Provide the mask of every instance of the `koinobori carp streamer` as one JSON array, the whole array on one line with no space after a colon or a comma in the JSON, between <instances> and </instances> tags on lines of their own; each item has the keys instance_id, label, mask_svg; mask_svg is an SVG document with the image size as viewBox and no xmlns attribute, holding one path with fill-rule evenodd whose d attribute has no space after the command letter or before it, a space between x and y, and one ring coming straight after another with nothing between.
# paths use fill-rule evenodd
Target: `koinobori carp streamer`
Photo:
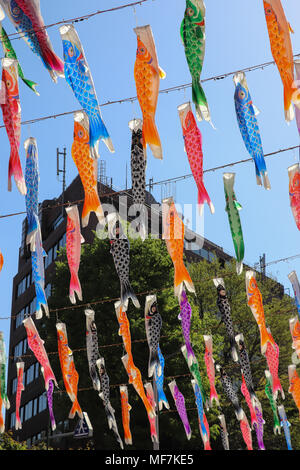
<instances>
[{"instance_id":1,"label":"koinobori carp streamer","mask_svg":"<svg viewBox=\"0 0 300 470\"><path fill-rule=\"evenodd\" d=\"M238 362L238 355L235 340L235 333L232 319L231 314L231 309L228 298L226 292L224 280L221 278L214 278L213 282L217 290L218 297L217 300L217 305L219 309L221 316L223 322L225 326L231 349L231 355L234 362Z\"/></svg>"},{"instance_id":2,"label":"koinobori carp streamer","mask_svg":"<svg viewBox=\"0 0 300 470\"><path fill-rule=\"evenodd\" d=\"M20 414L21 396L25 388L24 385L24 362L19 360L16 364L17 372L17 381L16 402L16 420L15 429L17 430L22 429L22 423L20 418Z\"/></svg>"},{"instance_id":3,"label":"koinobori carp streamer","mask_svg":"<svg viewBox=\"0 0 300 470\"><path fill-rule=\"evenodd\" d=\"M25 141L24 146L26 153L25 181L27 189L27 192L25 196L25 202L27 215L28 227L26 238L26 243L30 245L31 252L35 250L35 239L37 231L39 227L39 205L38 201L39 191L39 175L38 152L37 143L35 138L31 137Z\"/></svg>"},{"instance_id":4,"label":"koinobori carp streamer","mask_svg":"<svg viewBox=\"0 0 300 470\"><path fill-rule=\"evenodd\" d=\"M192 313L192 309L187 297L185 290L183 289L181 293L180 304L180 312L178 318L181 322L182 332L185 343L187 355L187 360L189 367L196 361L195 355L191 344L190 331L191 327Z\"/></svg>"},{"instance_id":5,"label":"koinobori carp streamer","mask_svg":"<svg viewBox=\"0 0 300 470\"><path fill-rule=\"evenodd\" d=\"M96 365L98 369L99 373L101 387L100 389L99 396L103 402L104 407L108 423L108 426L112 431L116 439L119 444L121 449L125 448L124 447L122 440L119 434L117 423L115 416L115 411L112 406L110 400L110 382L109 377L107 373L105 365L105 361L103 357L101 357L96 361Z\"/></svg>"},{"instance_id":6,"label":"koinobori carp streamer","mask_svg":"<svg viewBox=\"0 0 300 470\"><path fill-rule=\"evenodd\" d=\"M161 368L158 354L158 350L160 337L160 333L162 326L162 319L160 314L158 310L158 307L156 295L149 295L146 297L145 308L145 323L146 335L149 348L149 356L148 373L148 377L152 377L156 370L157 369L159 376L161 372Z\"/></svg>"},{"instance_id":7,"label":"koinobori carp streamer","mask_svg":"<svg viewBox=\"0 0 300 470\"><path fill-rule=\"evenodd\" d=\"M77 398L79 376L74 363L73 353L68 344L68 339L66 327L66 323L58 322L56 324L58 344L58 350L60 363L63 379L67 393L69 397L73 404L69 414L69 419L73 419L76 413L78 414L79 418L83 419L83 414Z\"/></svg>"},{"instance_id":8,"label":"koinobori carp streamer","mask_svg":"<svg viewBox=\"0 0 300 470\"><path fill-rule=\"evenodd\" d=\"M142 133L143 123L141 119L134 119L129 122L129 127L132 133L131 142L131 170L132 192L133 203L136 213L139 213L139 222L136 223L136 229L143 241L146 239L147 233L147 211L145 206L146 190L146 168L147 164L146 155L146 150L143 146L143 135Z\"/></svg>"},{"instance_id":9,"label":"koinobori carp streamer","mask_svg":"<svg viewBox=\"0 0 300 470\"><path fill-rule=\"evenodd\" d=\"M6 363L7 359L6 356L6 352L3 332L0 332L0 401L1 399L0 406L0 433L3 433L5 429L3 416L2 413L2 403L7 411L10 407L10 403L7 396L6 373Z\"/></svg>"},{"instance_id":10,"label":"koinobori carp streamer","mask_svg":"<svg viewBox=\"0 0 300 470\"><path fill-rule=\"evenodd\" d=\"M97 160L92 159L89 144L89 119L87 114L83 111L74 112L74 139L72 145L71 152L73 160L77 168L84 190L84 201L81 218L83 228L88 225L91 212L95 213L100 223L104 220L104 215L98 193L97 174Z\"/></svg>"},{"instance_id":11,"label":"koinobori carp streamer","mask_svg":"<svg viewBox=\"0 0 300 470\"><path fill-rule=\"evenodd\" d=\"M159 367L157 366L155 370L154 379L156 383L158 399L158 407L160 412L163 408L164 405L168 410L170 407L167 399L163 388L164 384L164 371L165 361L159 345L158 346ZM160 368L160 372L159 374L159 370Z\"/></svg>"},{"instance_id":12,"label":"koinobori carp streamer","mask_svg":"<svg viewBox=\"0 0 300 470\"><path fill-rule=\"evenodd\" d=\"M44 257L47 256L42 244L42 238L41 229L39 223L35 236L34 249L31 253L32 273L32 278L35 286L36 298L36 319L42 318L43 310L48 318L49 316L49 309L46 295L45 290L45 278Z\"/></svg>"},{"instance_id":13,"label":"koinobori carp streamer","mask_svg":"<svg viewBox=\"0 0 300 470\"><path fill-rule=\"evenodd\" d=\"M224 173L223 176L224 188L226 205L225 209L227 213L232 237L233 242L237 260L236 268L237 274L241 274L243 267L243 260L244 256L245 248L242 229L239 212L242 208L241 204L237 201L234 189L235 177L235 173Z\"/></svg>"},{"instance_id":14,"label":"koinobori carp streamer","mask_svg":"<svg viewBox=\"0 0 300 470\"><path fill-rule=\"evenodd\" d=\"M211 450L210 441L210 435L209 426L206 415L205 414L202 396L201 392L197 383L193 378L191 381L193 388L194 391L196 404L198 412L199 429L201 437L203 442L204 448L204 450Z\"/></svg>"},{"instance_id":15,"label":"koinobori carp streamer","mask_svg":"<svg viewBox=\"0 0 300 470\"><path fill-rule=\"evenodd\" d=\"M89 119L89 142L91 154L94 159L99 158L98 150L99 140L103 140L110 152L114 152L113 144L106 127L102 119L99 105L93 80L90 69L88 65L82 45L76 30L73 24L67 24L60 27L60 32L62 40L64 55L64 71L66 80L73 92L76 98L86 113Z\"/></svg>"},{"instance_id":16,"label":"koinobori carp streamer","mask_svg":"<svg viewBox=\"0 0 300 470\"><path fill-rule=\"evenodd\" d=\"M253 160L255 164L256 180L258 185L262 185L262 180L265 189L271 189L269 179L265 162L260 132L256 116L258 112L257 108L253 104L247 83L245 74L243 72L239 72L234 75L235 91L234 99L235 103L235 107L239 128L246 148Z\"/></svg>"},{"instance_id":17,"label":"koinobori carp streamer","mask_svg":"<svg viewBox=\"0 0 300 470\"><path fill-rule=\"evenodd\" d=\"M279 72L283 84L284 92L284 108L285 118L287 122L291 121L294 117L293 103L299 106L299 91L297 94L297 87L295 87L294 78L294 63L292 45L290 35L291 27L287 20L280 0L264 0L263 3L270 43L271 51Z\"/></svg>"},{"instance_id":18,"label":"koinobori carp streamer","mask_svg":"<svg viewBox=\"0 0 300 470\"><path fill-rule=\"evenodd\" d=\"M81 244L85 241L81 234L80 227L80 221L78 209L77 204L72 206L66 207L67 218L66 239L66 245L67 257L70 274L69 297L72 304L76 304L76 300L75 293L81 302L82 300L82 290L78 274L80 264L81 252Z\"/></svg>"},{"instance_id":19,"label":"koinobori carp streamer","mask_svg":"<svg viewBox=\"0 0 300 470\"><path fill-rule=\"evenodd\" d=\"M35 94L39 96L39 94L36 89L37 83L31 80L25 78L24 74L18 59L16 53L6 32L1 22L1 12L0 14L0 41L1 41L4 52L6 58L9 58L18 60L18 65L17 67L19 76L22 80Z\"/></svg>"},{"instance_id":20,"label":"koinobori carp streamer","mask_svg":"<svg viewBox=\"0 0 300 470\"><path fill-rule=\"evenodd\" d=\"M289 193L290 205L293 216L298 230L300 230L300 167L299 163L296 163L289 167L288 166L289 188Z\"/></svg>"},{"instance_id":21,"label":"koinobori carp streamer","mask_svg":"<svg viewBox=\"0 0 300 470\"><path fill-rule=\"evenodd\" d=\"M48 404L52 430L56 429L56 426L53 414L52 403L52 396L54 385L58 386L55 376L51 367L47 353L44 346L44 341L40 337L37 329L31 317L26 317L23 321L24 326L26 330L27 336L27 340L29 348L31 349L39 363L40 363L45 383L45 387L47 394Z\"/></svg>"},{"instance_id":22,"label":"koinobori carp streamer","mask_svg":"<svg viewBox=\"0 0 300 470\"><path fill-rule=\"evenodd\" d=\"M121 221L116 213L111 213L107 215L108 229L110 241L110 250L119 279L120 283L120 299L123 305L127 307L130 297L136 308L140 308L140 304L134 292L129 279L130 257L130 244L128 239L122 229Z\"/></svg>"},{"instance_id":23,"label":"koinobori carp streamer","mask_svg":"<svg viewBox=\"0 0 300 470\"><path fill-rule=\"evenodd\" d=\"M293 271L287 275L292 285L295 298L295 302L297 309L299 318L300 320L300 284L297 275L298 274L294 271Z\"/></svg>"},{"instance_id":24,"label":"koinobori carp streamer","mask_svg":"<svg viewBox=\"0 0 300 470\"><path fill-rule=\"evenodd\" d=\"M184 285L190 292L195 293L195 288L187 269L184 264L183 258L184 244L184 237L185 229L184 224L177 212L173 198L167 198L162 201L163 205L163 238L166 244L168 252L172 260L174 267L174 294L180 300Z\"/></svg>"},{"instance_id":25,"label":"koinobori carp streamer","mask_svg":"<svg viewBox=\"0 0 300 470\"><path fill-rule=\"evenodd\" d=\"M128 401L128 389L126 385L121 385L120 388L121 407L122 411L122 421L124 433L124 440L125 444L130 445L132 445L132 436L130 428L130 416L131 406Z\"/></svg>"},{"instance_id":26,"label":"koinobori carp streamer","mask_svg":"<svg viewBox=\"0 0 300 470\"><path fill-rule=\"evenodd\" d=\"M203 176L203 160L202 139L202 135L198 127L192 111L190 103L185 103L177 107L181 123L184 141L184 145L188 158L191 170L198 189L198 202L200 214L203 215L205 201L209 206L211 213L215 211L213 203L212 203L204 185Z\"/></svg>"},{"instance_id":27,"label":"koinobori carp streamer","mask_svg":"<svg viewBox=\"0 0 300 470\"><path fill-rule=\"evenodd\" d=\"M210 406L212 407L213 406L213 402L215 401L217 406L220 406L218 395L215 386L215 369L213 355L213 339L211 335L204 335L205 351L204 359L206 366L207 375L209 380L210 386Z\"/></svg>"},{"instance_id":28,"label":"koinobori carp streamer","mask_svg":"<svg viewBox=\"0 0 300 470\"><path fill-rule=\"evenodd\" d=\"M166 77L165 72L159 67L156 48L152 31L150 24L145 26L137 27L134 30L137 36L137 46L136 59L134 67L134 77L136 86L137 96L143 116L142 134L144 151L146 150L148 144L154 157L159 159L163 158L162 146L155 120L156 111L158 99L160 80Z\"/></svg>"},{"instance_id":29,"label":"koinobori carp streamer","mask_svg":"<svg viewBox=\"0 0 300 470\"><path fill-rule=\"evenodd\" d=\"M37 54L48 71L53 81L57 82L57 76L64 77L64 73L63 61L55 54L42 17L40 6L40 0L1 0L1 4L9 18L19 34L29 46L33 53Z\"/></svg>"},{"instance_id":30,"label":"koinobori carp streamer","mask_svg":"<svg viewBox=\"0 0 300 470\"><path fill-rule=\"evenodd\" d=\"M280 418L281 423L281 427L283 428L286 440L288 450L293 450L292 446L291 439L290 429L291 425L287 418L285 410L284 405L280 405L279 407L278 405L278 411Z\"/></svg>"},{"instance_id":31,"label":"koinobori carp streamer","mask_svg":"<svg viewBox=\"0 0 300 470\"><path fill-rule=\"evenodd\" d=\"M181 351L186 361L190 371L193 377L197 383L201 394L202 396L202 400L207 410L209 410L210 404L209 398L208 398L204 388L203 385L198 361L196 357L197 356L194 356L194 360L190 365L188 362L188 358L186 345L185 345L181 347Z\"/></svg>"},{"instance_id":32,"label":"koinobori carp streamer","mask_svg":"<svg viewBox=\"0 0 300 470\"><path fill-rule=\"evenodd\" d=\"M183 395L178 388L178 387L175 380L174 380L168 384L173 397L175 404L177 410L184 427L187 439L190 440L192 432L191 429L189 422L185 404L185 400Z\"/></svg>"},{"instance_id":33,"label":"koinobori carp streamer","mask_svg":"<svg viewBox=\"0 0 300 470\"><path fill-rule=\"evenodd\" d=\"M10 153L8 173L8 191L12 190L11 176L13 176L17 187L19 191L22 195L25 195L27 190L23 174L19 153L21 130L21 110L18 79L17 60L8 58L1 59L2 69L1 105L3 115L3 119L10 145Z\"/></svg>"},{"instance_id":34,"label":"koinobori carp streamer","mask_svg":"<svg viewBox=\"0 0 300 470\"><path fill-rule=\"evenodd\" d=\"M268 399L272 410L273 416L273 430L274 434L278 433L279 435L281 432L280 421L278 416L277 409L276 400L273 395L272 377L270 372L269 370L265 370L266 381L265 392L266 395Z\"/></svg>"},{"instance_id":35,"label":"koinobori carp streamer","mask_svg":"<svg viewBox=\"0 0 300 470\"><path fill-rule=\"evenodd\" d=\"M205 5L203 0L186 0L186 7L183 20L181 24L180 33L182 41L184 46L186 58L192 79L192 98L196 108L196 113L198 121L205 120L211 122L211 117L207 99L201 84L200 79L203 66L205 51L206 34L205 33L205 16L206 12Z\"/></svg>"}]
</instances>

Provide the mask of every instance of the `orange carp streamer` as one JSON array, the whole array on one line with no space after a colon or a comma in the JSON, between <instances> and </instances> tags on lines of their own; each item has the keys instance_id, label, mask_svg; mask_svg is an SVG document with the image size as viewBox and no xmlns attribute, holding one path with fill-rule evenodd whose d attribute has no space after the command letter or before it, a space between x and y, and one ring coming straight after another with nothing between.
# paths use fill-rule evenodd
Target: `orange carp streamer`
<instances>
[{"instance_id":1,"label":"orange carp streamer","mask_svg":"<svg viewBox=\"0 0 300 470\"><path fill-rule=\"evenodd\" d=\"M70 349L68 345L68 341L66 327L64 323L59 322L56 324L58 343L58 350L62 374L66 390L73 405L69 414L69 419L74 418L76 412L80 418L83 419L83 414L77 398L79 376L76 370L73 358L73 353Z\"/></svg>"},{"instance_id":2,"label":"orange carp streamer","mask_svg":"<svg viewBox=\"0 0 300 470\"><path fill-rule=\"evenodd\" d=\"M173 198L167 198L162 201L163 205L163 238L166 244L168 252L172 260L174 267L174 290L175 296L177 296L180 302L182 292L185 284L186 287L190 292L195 293L195 288L187 269L184 264L183 260L184 242L184 238L185 228L183 223L176 210Z\"/></svg>"},{"instance_id":3,"label":"orange carp streamer","mask_svg":"<svg viewBox=\"0 0 300 470\"><path fill-rule=\"evenodd\" d=\"M130 429L130 413L131 407L128 401L128 391L127 386L122 385L120 388L121 405L122 411L122 420L124 432L124 438L125 444L130 445L132 445L132 437Z\"/></svg>"},{"instance_id":4,"label":"orange carp streamer","mask_svg":"<svg viewBox=\"0 0 300 470\"><path fill-rule=\"evenodd\" d=\"M272 54L280 74L284 89L284 109L286 122L289 122L294 119L295 114L292 102L298 107L300 103L300 96L294 81L294 63L290 32L293 32L291 27L287 20L280 0L264 0L264 9Z\"/></svg>"},{"instance_id":5,"label":"orange carp streamer","mask_svg":"<svg viewBox=\"0 0 300 470\"><path fill-rule=\"evenodd\" d=\"M82 214L82 226L86 227L89 222L90 213L94 211L100 222L103 222L104 215L98 193L97 184L97 160L92 158L89 145L89 120L87 115L84 111L74 112L74 140L72 146L71 152L73 160L77 168L84 190L85 196Z\"/></svg>"},{"instance_id":6,"label":"orange carp streamer","mask_svg":"<svg viewBox=\"0 0 300 470\"><path fill-rule=\"evenodd\" d=\"M146 148L148 144L154 157L159 159L163 159L162 147L160 137L156 126L155 119L160 83L160 79L164 79L167 74L159 67L156 48L151 28L148 24L147 26L139 27L134 29L137 36L137 48L136 59L134 69L134 75L136 86L138 100L143 114L143 130L142 128L144 152L146 156Z\"/></svg>"},{"instance_id":7,"label":"orange carp streamer","mask_svg":"<svg viewBox=\"0 0 300 470\"><path fill-rule=\"evenodd\" d=\"M298 409L299 413L299 420L300 418L300 379L297 373L295 365L289 365L288 369L289 383L290 384L289 389L289 393L292 394L295 403Z\"/></svg>"},{"instance_id":8,"label":"orange carp streamer","mask_svg":"<svg viewBox=\"0 0 300 470\"><path fill-rule=\"evenodd\" d=\"M127 303L125 307L120 301L114 303L117 317L119 324L119 335L123 337L123 342L126 353L126 355L122 357L122 361L129 378L129 383L133 385L136 391L142 400L146 409L148 416L150 415L151 418L155 416L155 410L149 401L146 395L143 384L141 373L139 369L135 365L133 359L131 348L131 341L130 326L128 318L126 313Z\"/></svg>"},{"instance_id":9,"label":"orange carp streamer","mask_svg":"<svg viewBox=\"0 0 300 470\"><path fill-rule=\"evenodd\" d=\"M261 353L264 355L267 349L267 344L270 343L275 347L275 342L274 340L267 330L265 322L264 308L263 307L262 296L257 284L254 271L246 271L246 290L247 294L248 304L257 323L259 328L261 340Z\"/></svg>"}]
</instances>

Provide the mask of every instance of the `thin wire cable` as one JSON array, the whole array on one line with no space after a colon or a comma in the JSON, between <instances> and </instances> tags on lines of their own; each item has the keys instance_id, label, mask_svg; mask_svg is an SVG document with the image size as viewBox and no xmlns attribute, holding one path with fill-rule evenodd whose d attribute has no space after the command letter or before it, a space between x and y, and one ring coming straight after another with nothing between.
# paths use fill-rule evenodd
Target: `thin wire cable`
<instances>
[{"instance_id":1,"label":"thin wire cable","mask_svg":"<svg viewBox=\"0 0 300 470\"><path fill-rule=\"evenodd\" d=\"M251 162L254 160L251 158L246 158L248 159L243 159L235 162L229 163L215 167L204 170L203 173L207 173L212 172L230 167L244 163ZM157 182L152 182L145 185L147 186L152 186L164 184L170 182L186 179L193 177L193 176L192 172L188 174L184 175L159 181ZM264 155L265 158L289 151L296 150L294 149L300 148L300 145L296 145L294 146L289 147L282 149L277 150L279 151L272 152Z\"/></svg>"},{"instance_id":2,"label":"thin wire cable","mask_svg":"<svg viewBox=\"0 0 300 470\"><path fill-rule=\"evenodd\" d=\"M149 0L140 0L135 2L134 2L103 10L98 10L92 13L72 18L65 20L61 20L54 23L48 24L38 29L33 28L22 31L22 35L25 33L33 33L45 30L55 26L67 23L73 23L85 21L98 15L113 12L124 9L129 8L134 8L137 6L141 6L143 3L151 1ZM22 39L22 36L17 32L6 35L12 40L10 41Z\"/></svg>"},{"instance_id":3,"label":"thin wire cable","mask_svg":"<svg viewBox=\"0 0 300 470\"><path fill-rule=\"evenodd\" d=\"M77 309L88 308L92 306L119 301L120 297L116 298L100 299L83 304L78 304L56 308L49 309L49 313L56 313L64 311L77 310ZM136 294L137 297L146 295L155 294L169 290L174 288L174 284L158 289L149 289L149 290L137 293ZM198 281L193 281L194 285L204 285L205 283L209 283L213 282L211 277L202 278L202 279ZM16 318L20 312L18 314L12 315L5 317L0 317L0 320L7 320ZM232 273L224 273L221 278L226 278L238 275L234 272ZM295 309L291 309L293 310L286 311L286 313L295 313ZM278 298L277 296L273 296L270 298Z\"/></svg>"},{"instance_id":4,"label":"thin wire cable","mask_svg":"<svg viewBox=\"0 0 300 470\"><path fill-rule=\"evenodd\" d=\"M204 170L204 173L212 172L232 166L248 162L253 161L252 158L249 158L229 163L219 166ZM75 201L60 203L41 207L41 210L47 210L70 205L71 204L76 204L84 202L84 199L79 199ZM153 186L163 184L167 182L183 179L189 178L193 176L192 174L188 174L180 176L147 184L145 186ZM100 197L109 197L116 196L120 194L126 194L132 198L133 196L125 188L124 190L114 191L109 192L100 194ZM264 157L272 156L296 149L300 147L300 145L296 145L294 146L278 150L264 155ZM0 219L21 215L25 215L27 211L21 211L12 213L0 215ZM145 204L149 208L151 208L151 205Z\"/></svg>"},{"instance_id":5,"label":"thin wire cable","mask_svg":"<svg viewBox=\"0 0 300 470\"><path fill-rule=\"evenodd\" d=\"M275 61L253 66L240 70L229 72L225 74L210 77L202 80L202 82L217 81L232 76L241 71L249 72L257 70L261 68L262 70L266 67L270 65L275 64ZM59 117L67 116L75 113L81 111L81 110L74 110L45 116L24 121L21 122L21 125L25 125L32 124L50 119L55 119ZM159 94L167 94L176 91L180 91L191 87L193 83L187 83L164 89L159 90ZM138 99L136 96L131 97L117 100L109 101L100 104L100 107L103 107L115 104L119 104L136 101ZM299 58L300 54L295 54L293 58ZM6 127L1 124L0 129Z\"/></svg>"}]
</instances>

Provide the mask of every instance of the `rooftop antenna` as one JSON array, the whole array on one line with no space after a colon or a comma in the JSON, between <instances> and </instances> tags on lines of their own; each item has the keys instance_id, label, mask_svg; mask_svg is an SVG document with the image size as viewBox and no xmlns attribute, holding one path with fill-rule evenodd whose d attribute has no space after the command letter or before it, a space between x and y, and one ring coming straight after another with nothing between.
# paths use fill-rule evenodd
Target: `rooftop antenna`
<instances>
[{"instance_id":1,"label":"rooftop antenna","mask_svg":"<svg viewBox=\"0 0 300 470\"><path fill-rule=\"evenodd\" d=\"M176 201L176 182L168 181L166 182L164 182L161 186L161 200L171 197L173 197L173 200Z\"/></svg>"},{"instance_id":2,"label":"rooftop antenna","mask_svg":"<svg viewBox=\"0 0 300 470\"><path fill-rule=\"evenodd\" d=\"M66 149L65 146L62 152L57 147L57 177L58 181L62 183L62 215L64 215L64 204L65 200L64 199L64 195L66 187ZM61 156L63 159L63 166L61 170L60 163ZM62 180L59 179L60 173L62 173Z\"/></svg>"},{"instance_id":3,"label":"rooftop antenna","mask_svg":"<svg viewBox=\"0 0 300 470\"><path fill-rule=\"evenodd\" d=\"M99 160L98 169L98 181L100 184L100 191L104 191L103 190L102 186L107 184L106 169L106 161L104 160Z\"/></svg>"}]
</instances>

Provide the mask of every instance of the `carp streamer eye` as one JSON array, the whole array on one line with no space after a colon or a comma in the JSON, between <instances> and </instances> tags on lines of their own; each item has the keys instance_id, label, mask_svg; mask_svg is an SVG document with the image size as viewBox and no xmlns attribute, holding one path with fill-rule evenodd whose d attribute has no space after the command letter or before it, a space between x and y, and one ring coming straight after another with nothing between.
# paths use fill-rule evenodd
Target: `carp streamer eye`
<instances>
[{"instance_id":1,"label":"carp streamer eye","mask_svg":"<svg viewBox=\"0 0 300 470\"><path fill-rule=\"evenodd\" d=\"M17 6L15 6L11 11L12 15L16 17L19 16L20 12L20 8Z\"/></svg>"},{"instance_id":2,"label":"carp streamer eye","mask_svg":"<svg viewBox=\"0 0 300 470\"><path fill-rule=\"evenodd\" d=\"M243 91L240 91L239 93L239 97L242 99L244 99L246 95L247 94Z\"/></svg>"},{"instance_id":3,"label":"carp streamer eye","mask_svg":"<svg viewBox=\"0 0 300 470\"><path fill-rule=\"evenodd\" d=\"M194 14L194 10L192 9L194 8L188 7L186 12L187 12L188 15L192 17Z\"/></svg>"},{"instance_id":4,"label":"carp streamer eye","mask_svg":"<svg viewBox=\"0 0 300 470\"><path fill-rule=\"evenodd\" d=\"M73 47L70 47L68 51L68 55L71 57L75 56L74 55L74 51Z\"/></svg>"},{"instance_id":5,"label":"carp streamer eye","mask_svg":"<svg viewBox=\"0 0 300 470\"><path fill-rule=\"evenodd\" d=\"M11 89L12 83L9 79L7 80L6 81L6 85L9 90L10 87Z\"/></svg>"},{"instance_id":6,"label":"carp streamer eye","mask_svg":"<svg viewBox=\"0 0 300 470\"><path fill-rule=\"evenodd\" d=\"M78 132L78 136L79 138L83 138L84 135L82 130L79 130Z\"/></svg>"}]
</instances>

